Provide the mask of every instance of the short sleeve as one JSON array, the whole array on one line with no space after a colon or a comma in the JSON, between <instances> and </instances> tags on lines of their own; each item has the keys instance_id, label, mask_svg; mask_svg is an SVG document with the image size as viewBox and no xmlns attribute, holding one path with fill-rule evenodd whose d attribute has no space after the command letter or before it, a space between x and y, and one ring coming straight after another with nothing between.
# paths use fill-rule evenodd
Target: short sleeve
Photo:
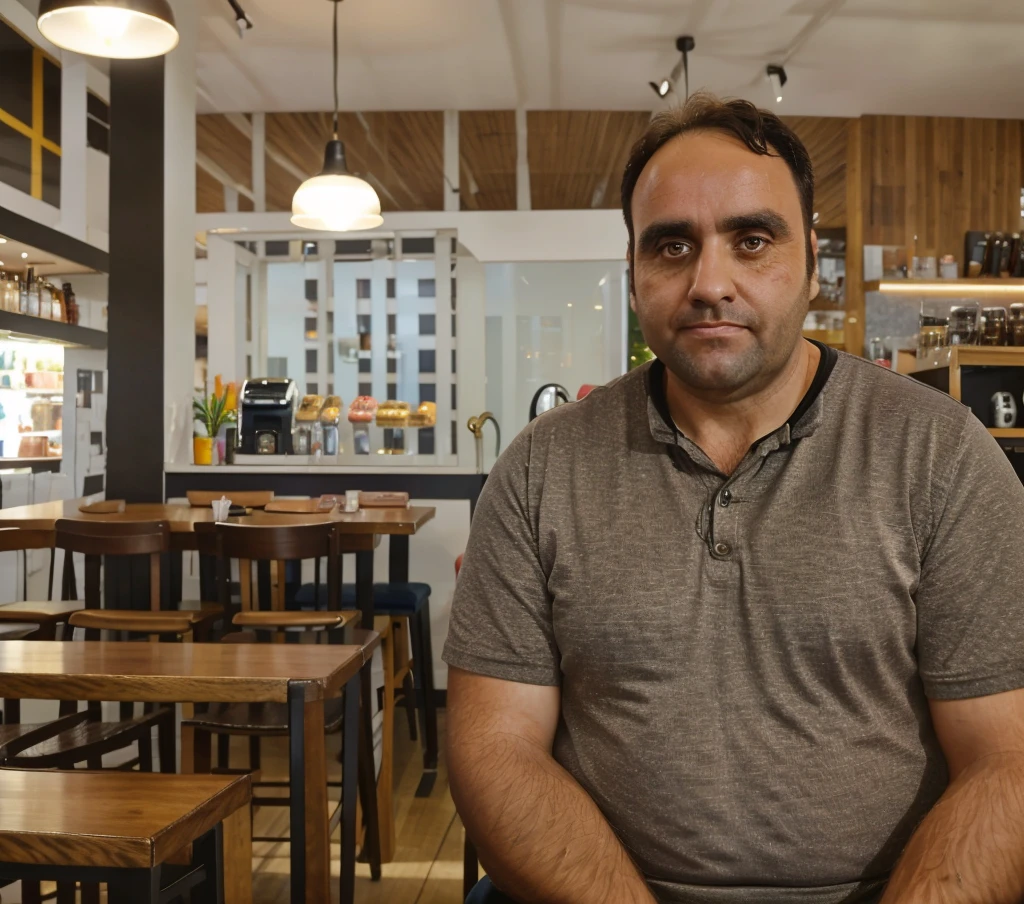
<instances>
[{"instance_id":1,"label":"short sleeve","mask_svg":"<svg viewBox=\"0 0 1024 904\"><path fill-rule=\"evenodd\" d=\"M527 429L515 439L492 469L478 502L454 597L449 630L443 658L451 666L495 678L537 685L555 686L560 683L560 656L553 636L552 602L540 560L529 498L531 479L540 479L542 475L530 474L531 431Z\"/></svg>"},{"instance_id":2,"label":"short sleeve","mask_svg":"<svg viewBox=\"0 0 1024 904\"><path fill-rule=\"evenodd\" d=\"M1024 538L1024 487L1000 447L977 418L968 415L944 494L936 493L932 533L922 553L921 575L915 599L917 608L919 669L927 696L936 699L955 699L988 695L1024 687L1024 559L1021 548Z\"/></svg>"}]
</instances>

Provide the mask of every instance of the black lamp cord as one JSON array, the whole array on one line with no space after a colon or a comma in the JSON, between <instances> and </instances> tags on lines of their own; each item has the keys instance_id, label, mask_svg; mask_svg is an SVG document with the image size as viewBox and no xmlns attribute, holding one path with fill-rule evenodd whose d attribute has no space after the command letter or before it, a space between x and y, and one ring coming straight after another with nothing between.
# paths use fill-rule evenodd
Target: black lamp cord
<instances>
[{"instance_id":1,"label":"black lamp cord","mask_svg":"<svg viewBox=\"0 0 1024 904\"><path fill-rule=\"evenodd\" d=\"M689 96L688 66L688 52L684 50L682 55L683 57L684 84L685 90L685 99L688 100Z\"/></svg>"},{"instance_id":2,"label":"black lamp cord","mask_svg":"<svg viewBox=\"0 0 1024 904\"><path fill-rule=\"evenodd\" d=\"M332 45L333 55L333 85L334 103L333 124L332 124L334 140L338 140L339 103L338 98L338 10L341 0L334 0L333 29L333 41Z\"/></svg>"}]
</instances>

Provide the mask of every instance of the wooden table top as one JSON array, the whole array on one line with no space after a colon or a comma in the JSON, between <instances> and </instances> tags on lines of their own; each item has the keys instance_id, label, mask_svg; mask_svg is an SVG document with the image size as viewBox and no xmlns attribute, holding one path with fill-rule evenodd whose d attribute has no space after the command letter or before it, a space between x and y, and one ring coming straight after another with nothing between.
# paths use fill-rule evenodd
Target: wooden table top
<instances>
[{"instance_id":1,"label":"wooden table top","mask_svg":"<svg viewBox=\"0 0 1024 904\"><path fill-rule=\"evenodd\" d=\"M64 772L0 769L0 861L54 865L148 868L163 862L240 808L246 807L251 796L249 776L173 775L132 772Z\"/></svg>"},{"instance_id":2,"label":"wooden table top","mask_svg":"<svg viewBox=\"0 0 1024 904\"><path fill-rule=\"evenodd\" d=\"M195 523L214 521L212 508L191 507L187 504L129 503L123 513L85 514L79 510L80 504L98 501L99 497L81 498L0 509L0 526L52 530L56 520L63 519L109 521L167 521L173 533L193 533ZM290 525L329 522L338 524L343 533L358 535L412 535L435 516L436 510L432 507L411 506L403 509L362 509L354 513L336 511L328 513L269 513L257 511L246 519L229 519L234 523L248 523L266 525Z\"/></svg>"},{"instance_id":3,"label":"wooden table top","mask_svg":"<svg viewBox=\"0 0 1024 904\"><path fill-rule=\"evenodd\" d=\"M289 683L302 682L306 701L336 696L344 685L364 664L377 644L357 645L263 644L214 644L89 641L56 642L52 641L11 640L0 643L0 698L62 699L155 702L287 702Z\"/></svg>"}]
</instances>

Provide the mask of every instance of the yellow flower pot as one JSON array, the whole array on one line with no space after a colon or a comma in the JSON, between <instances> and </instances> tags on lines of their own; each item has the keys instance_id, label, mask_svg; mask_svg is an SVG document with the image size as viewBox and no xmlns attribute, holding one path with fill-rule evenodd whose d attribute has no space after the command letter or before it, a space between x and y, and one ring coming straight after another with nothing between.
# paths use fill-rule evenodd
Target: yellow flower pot
<instances>
[{"instance_id":1,"label":"yellow flower pot","mask_svg":"<svg viewBox=\"0 0 1024 904\"><path fill-rule=\"evenodd\" d=\"M213 440L209 437L194 436L193 441L194 463L197 465L212 465L212 454Z\"/></svg>"}]
</instances>

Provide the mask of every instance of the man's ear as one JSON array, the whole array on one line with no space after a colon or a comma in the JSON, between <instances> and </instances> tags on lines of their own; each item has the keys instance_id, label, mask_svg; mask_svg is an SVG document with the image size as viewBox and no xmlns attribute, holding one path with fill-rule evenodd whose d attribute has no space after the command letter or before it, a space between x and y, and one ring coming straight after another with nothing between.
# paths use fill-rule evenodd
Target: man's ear
<instances>
[{"instance_id":1,"label":"man's ear","mask_svg":"<svg viewBox=\"0 0 1024 904\"><path fill-rule=\"evenodd\" d=\"M629 304L634 313L636 312L636 306L635 287L633 267L633 257L631 245L627 245L626 259L627 265L627 272L629 288Z\"/></svg>"},{"instance_id":2,"label":"man's ear","mask_svg":"<svg viewBox=\"0 0 1024 904\"><path fill-rule=\"evenodd\" d=\"M819 265L818 250L818 242L816 233L812 228L809 239L810 245L809 251L812 257L813 265L813 270L809 282L809 300L814 300L820 293Z\"/></svg>"}]
</instances>

